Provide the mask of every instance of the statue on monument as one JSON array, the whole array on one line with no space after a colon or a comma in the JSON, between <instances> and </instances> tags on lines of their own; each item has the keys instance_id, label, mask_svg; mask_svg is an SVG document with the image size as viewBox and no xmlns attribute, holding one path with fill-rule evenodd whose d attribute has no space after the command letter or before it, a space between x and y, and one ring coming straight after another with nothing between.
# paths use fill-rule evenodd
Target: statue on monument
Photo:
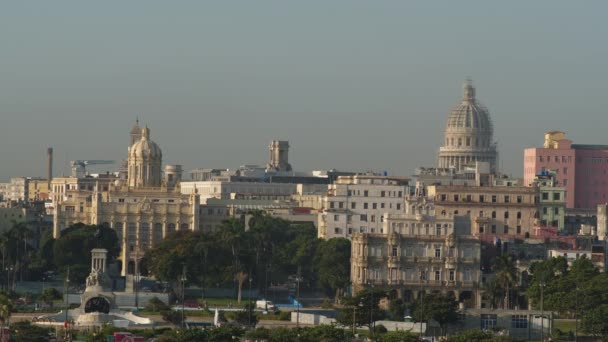
<instances>
[{"instance_id":1,"label":"statue on monument","mask_svg":"<svg viewBox=\"0 0 608 342\"><path fill-rule=\"evenodd\" d=\"M97 270L96 269L92 269L90 274L89 275L86 280L86 286L89 287L98 286L99 284L99 275Z\"/></svg>"}]
</instances>

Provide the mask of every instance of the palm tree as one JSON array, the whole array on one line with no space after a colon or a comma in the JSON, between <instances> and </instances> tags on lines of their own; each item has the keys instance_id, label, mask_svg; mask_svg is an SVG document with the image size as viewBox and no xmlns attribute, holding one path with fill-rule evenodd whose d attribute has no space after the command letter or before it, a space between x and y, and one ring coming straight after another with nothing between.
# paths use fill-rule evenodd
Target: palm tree
<instances>
[{"instance_id":1,"label":"palm tree","mask_svg":"<svg viewBox=\"0 0 608 342\"><path fill-rule=\"evenodd\" d=\"M505 297L503 308L509 309L509 305L510 289L516 284L517 280L517 268L514 260L512 256L508 255L503 255L495 259L492 269L495 275L497 283L501 286L504 291Z\"/></svg>"},{"instance_id":2,"label":"palm tree","mask_svg":"<svg viewBox=\"0 0 608 342\"><path fill-rule=\"evenodd\" d=\"M6 296L2 294L0 294L0 323L3 325L9 322L11 314L13 307L12 301Z\"/></svg>"}]
</instances>

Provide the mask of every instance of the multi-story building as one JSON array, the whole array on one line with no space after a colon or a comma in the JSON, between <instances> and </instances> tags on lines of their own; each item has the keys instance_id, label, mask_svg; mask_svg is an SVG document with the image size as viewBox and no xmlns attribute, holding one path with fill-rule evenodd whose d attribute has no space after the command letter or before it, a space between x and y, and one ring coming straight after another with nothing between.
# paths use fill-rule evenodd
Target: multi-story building
<instances>
[{"instance_id":1,"label":"multi-story building","mask_svg":"<svg viewBox=\"0 0 608 342\"><path fill-rule=\"evenodd\" d=\"M573 144L571 140L565 139L565 133L558 131L553 131L545 133L545 140L542 148L527 148L524 152L524 181L525 185L531 184L536 176L544 170L551 170L555 172L558 184L566 188L566 202L567 208L594 208L598 204L608 202L608 145L595 145Z\"/></svg>"},{"instance_id":2,"label":"multi-story building","mask_svg":"<svg viewBox=\"0 0 608 342\"><path fill-rule=\"evenodd\" d=\"M47 179L31 177L16 177L11 179L7 189L7 195L6 200L17 202L24 202L43 201L49 199L49 184Z\"/></svg>"},{"instance_id":3,"label":"multi-story building","mask_svg":"<svg viewBox=\"0 0 608 342\"><path fill-rule=\"evenodd\" d=\"M564 230L566 206L565 194L566 192L564 187L557 186L554 173L547 170L537 176L533 182L533 185L539 188L540 193L539 198L540 209L539 213L540 221L540 226L547 226L556 227L560 230Z\"/></svg>"},{"instance_id":4,"label":"multi-story building","mask_svg":"<svg viewBox=\"0 0 608 342\"><path fill-rule=\"evenodd\" d=\"M343 237L350 238L355 232L362 233L383 233L383 220L387 215L405 213L404 198L408 190L409 178L369 175L358 175L354 176L340 176L333 184L329 185L327 196L323 199L323 207L319 215L318 230L319 238L329 239L336 237Z\"/></svg>"},{"instance_id":5,"label":"multi-story building","mask_svg":"<svg viewBox=\"0 0 608 342\"><path fill-rule=\"evenodd\" d=\"M54 222L53 231L55 239L59 237L63 229L75 223L102 225L115 229L121 244L122 275L134 274L145 250L159 242L169 234L179 230L199 230L200 201L197 194L184 195L180 193L181 167L174 165L165 166L164 176L161 172L162 154L160 147L150 139L150 131L147 127L137 132L138 124L131 132L132 143L129 148L127 167L128 171L127 179L118 179L108 182L97 179L59 179L51 185L58 192L53 194L54 204Z\"/></svg>"},{"instance_id":6,"label":"multi-story building","mask_svg":"<svg viewBox=\"0 0 608 342\"><path fill-rule=\"evenodd\" d=\"M477 101L475 94L475 89L469 80L463 85L463 98L460 104L454 107L448 117L445 131L444 144L439 150L438 161L438 167L442 169L453 169L457 171L462 170L468 165L474 164L476 161L480 161L489 163L492 174L496 172L497 155L498 155L496 144L493 140L493 127L488 110Z\"/></svg>"},{"instance_id":7,"label":"multi-story building","mask_svg":"<svg viewBox=\"0 0 608 342\"><path fill-rule=\"evenodd\" d=\"M403 299L410 300L417 298L422 292L437 291L445 293L451 292L457 300L470 307L478 307L480 302L480 284L481 276L480 265L481 245L479 237L470 234L469 227L466 223L459 227L454 218L441 218L422 215L389 215L384 223L386 234L367 234L355 233L352 238L351 261L351 278L354 293L370 286L399 291Z\"/></svg>"},{"instance_id":8,"label":"multi-story building","mask_svg":"<svg viewBox=\"0 0 608 342\"><path fill-rule=\"evenodd\" d=\"M538 223L539 215L538 187L510 186L462 186L434 185L428 187L428 195L434 199L436 216L449 218L454 216L465 215L471 217L473 234L509 235L528 236L533 235L534 231L533 227Z\"/></svg>"},{"instance_id":9,"label":"multi-story building","mask_svg":"<svg viewBox=\"0 0 608 342\"><path fill-rule=\"evenodd\" d=\"M597 233L598 239L603 240L608 240L608 203L597 204Z\"/></svg>"}]
</instances>

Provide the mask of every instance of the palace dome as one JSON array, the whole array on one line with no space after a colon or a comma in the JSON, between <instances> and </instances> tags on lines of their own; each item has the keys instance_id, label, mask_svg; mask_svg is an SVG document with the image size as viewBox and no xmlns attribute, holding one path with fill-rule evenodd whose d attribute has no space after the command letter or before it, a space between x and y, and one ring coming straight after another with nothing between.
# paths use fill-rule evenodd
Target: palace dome
<instances>
[{"instance_id":1,"label":"palace dome","mask_svg":"<svg viewBox=\"0 0 608 342\"><path fill-rule=\"evenodd\" d=\"M159 146L154 142L150 138L150 131L148 127L146 127L141 130L141 140L137 141L130 147L129 152L131 158L142 159L155 159L162 160L162 152Z\"/></svg>"},{"instance_id":2,"label":"palace dome","mask_svg":"<svg viewBox=\"0 0 608 342\"><path fill-rule=\"evenodd\" d=\"M478 131L492 134L493 129L488 110L475 99L475 89L472 85L470 79L463 85L463 98L460 104L454 107L448 117L447 122L446 132L465 132Z\"/></svg>"}]
</instances>

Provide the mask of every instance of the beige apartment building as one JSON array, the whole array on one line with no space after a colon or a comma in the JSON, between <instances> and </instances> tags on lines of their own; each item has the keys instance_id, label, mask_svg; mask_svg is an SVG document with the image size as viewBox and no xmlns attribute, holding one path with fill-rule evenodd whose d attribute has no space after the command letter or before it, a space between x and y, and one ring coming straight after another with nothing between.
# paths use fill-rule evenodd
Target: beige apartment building
<instances>
[{"instance_id":1,"label":"beige apartment building","mask_svg":"<svg viewBox=\"0 0 608 342\"><path fill-rule=\"evenodd\" d=\"M354 176L340 176L334 183L329 185L327 195L323 199L323 207L319 215L318 230L318 237L328 239L338 237L351 238L354 233L382 233L384 218L389 214L405 213L405 204L404 199L408 189L409 178L371 175L356 175Z\"/></svg>"},{"instance_id":2,"label":"beige apartment building","mask_svg":"<svg viewBox=\"0 0 608 342\"><path fill-rule=\"evenodd\" d=\"M436 215L440 218L449 218L461 215L469 216L471 220L471 234L476 235L511 235L525 237L532 235L534 231L533 226L538 225L539 211L539 187L509 186L460 186L438 185L428 187L428 196L434 199Z\"/></svg>"},{"instance_id":3,"label":"beige apartment building","mask_svg":"<svg viewBox=\"0 0 608 342\"><path fill-rule=\"evenodd\" d=\"M480 302L480 291L479 282L481 278L480 263L481 244L479 238L470 234L467 222L456 223L453 217L442 218L423 215L389 215L384 223L386 234L354 234L352 241L351 264L351 279L353 286L353 291L357 292L369 286L379 287L388 290L396 290L405 300L410 301L426 292L439 291L446 294L451 293L460 302L469 307L478 307Z\"/></svg>"}]
</instances>

